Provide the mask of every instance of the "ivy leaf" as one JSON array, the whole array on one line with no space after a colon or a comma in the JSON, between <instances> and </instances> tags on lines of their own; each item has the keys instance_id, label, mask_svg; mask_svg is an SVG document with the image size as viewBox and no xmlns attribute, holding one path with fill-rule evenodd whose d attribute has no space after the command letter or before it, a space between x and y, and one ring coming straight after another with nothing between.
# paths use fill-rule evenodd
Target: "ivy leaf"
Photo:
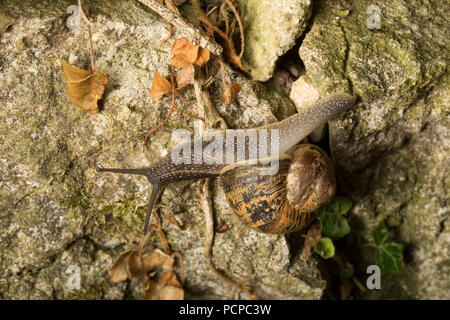
<instances>
[{"instance_id":1,"label":"ivy leaf","mask_svg":"<svg viewBox=\"0 0 450 320\"><path fill-rule=\"evenodd\" d=\"M388 229L383 220L377 226L373 232L373 236L376 244L378 245L382 245L386 243L388 240Z\"/></svg>"},{"instance_id":2,"label":"ivy leaf","mask_svg":"<svg viewBox=\"0 0 450 320\"><path fill-rule=\"evenodd\" d=\"M108 75L97 70L92 71L79 69L71 65L63 59L61 59L67 87L67 95L70 101L89 114L94 114L98 113L98 100L102 97L106 85L108 81Z\"/></svg>"},{"instance_id":3,"label":"ivy leaf","mask_svg":"<svg viewBox=\"0 0 450 320\"><path fill-rule=\"evenodd\" d=\"M399 273L403 271L403 245L398 243L388 241L388 228L383 220L381 221L374 230L373 234L374 240L377 246L376 251L376 262L380 269L382 274L392 273Z\"/></svg>"},{"instance_id":4,"label":"ivy leaf","mask_svg":"<svg viewBox=\"0 0 450 320\"><path fill-rule=\"evenodd\" d=\"M345 214L349 211L352 206L352 201L348 198L340 196L337 196L331 201L326 210L337 214Z\"/></svg>"},{"instance_id":5,"label":"ivy leaf","mask_svg":"<svg viewBox=\"0 0 450 320\"><path fill-rule=\"evenodd\" d=\"M376 262L380 269L382 274L393 273L399 273L403 272L403 245L398 243L387 243L382 245L377 248L376 253Z\"/></svg>"},{"instance_id":6,"label":"ivy leaf","mask_svg":"<svg viewBox=\"0 0 450 320\"><path fill-rule=\"evenodd\" d=\"M331 239L327 237L323 237L325 238L322 238L315 244L314 249L315 252L325 259L329 259L335 255L335 248L333 243Z\"/></svg>"},{"instance_id":7,"label":"ivy leaf","mask_svg":"<svg viewBox=\"0 0 450 320\"><path fill-rule=\"evenodd\" d=\"M329 237L333 239L339 239L347 235L350 231L350 227L345 217L336 214L331 212L323 211L320 215L319 219L321 223L321 228L322 234Z\"/></svg>"},{"instance_id":8,"label":"ivy leaf","mask_svg":"<svg viewBox=\"0 0 450 320\"><path fill-rule=\"evenodd\" d=\"M153 80L152 87L150 93L152 98L155 102L162 98L165 95L171 92L171 83L160 75L158 71L156 71Z\"/></svg>"},{"instance_id":9,"label":"ivy leaf","mask_svg":"<svg viewBox=\"0 0 450 320\"><path fill-rule=\"evenodd\" d=\"M350 227L346 219L343 215L349 211L352 205L352 203L350 199L343 197L335 197L320 215L319 220L321 224L321 230L323 235L329 237L333 239L339 239L347 235L350 231Z\"/></svg>"}]
</instances>

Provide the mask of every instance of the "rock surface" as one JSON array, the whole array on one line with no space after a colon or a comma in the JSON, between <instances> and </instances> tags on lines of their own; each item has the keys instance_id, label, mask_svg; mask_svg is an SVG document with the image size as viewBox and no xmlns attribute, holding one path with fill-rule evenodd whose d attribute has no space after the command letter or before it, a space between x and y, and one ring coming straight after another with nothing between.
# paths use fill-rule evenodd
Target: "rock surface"
<instances>
[{"instance_id":1,"label":"rock surface","mask_svg":"<svg viewBox=\"0 0 450 320\"><path fill-rule=\"evenodd\" d=\"M169 34L169 24L135 1L106 2L102 1L84 1L94 25L93 39L97 70L110 74L100 113L91 117L72 104L66 96L64 79L60 61L61 56L79 68L89 69L88 31L81 29L68 29L66 9L73 1L44 2L39 5L34 1L0 3L0 12L17 19L0 40L0 299L102 299L142 298L142 283L134 280L128 283L112 284L106 271L120 254L139 240L150 189L144 177L95 173L97 165L119 167L145 167L168 153L175 144L171 139L172 129L192 127L193 120L177 112L169 123L153 135L146 152L142 153L142 142L147 131L165 118L169 107L169 99L152 102L149 92L155 70L167 77L167 66L170 62L172 41L163 41ZM216 266L226 274L255 287L263 298L319 299L325 286L313 259L306 264L291 260L291 251L284 237L259 234L244 226L231 212L217 180L213 192L217 222L224 220L230 227L227 232L216 235L213 255ZM189 223L188 230L182 231L167 223L163 223L172 249L182 252L186 271L186 298L229 298L233 289L217 280L207 268L203 257L204 217L198 200L196 181L188 181L169 186L162 195L161 204L170 205L178 220ZM227 67L226 81L239 83L243 88L230 106L217 105L230 127L238 128L251 127L278 120L295 112L295 107L288 98L256 82L249 81ZM191 89L185 96L184 109L196 114L195 98ZM81 277L80 290L69 286L73 268L79 268ZM221 100L222 91L220 79L211 85L214 101ZM172 39L179 37L176 30ZM160 245L154 234L155 245Z\"/></svg>"},{"instance_id":2,"label":"rock surface","mask_svg":"<svg viewBox=\"0 0 450 320\"><path fill-rule=\"evenodd\" d=\"M371 232L380 220L386 220L396 240L405 245L405 273L398 275L390 275L382 278L382 290L371 291L367 297L394 298L450 299L450 249L449 170L450 166L449 155L449 96L450 88L448 68L450 42L449 44L446 12L450 9L448 1L394 1L377 1L380 14L380 30L371 31L367 27L367 19L375 13L367 11L374 1L319 1L311 28L300 47L300 54L313 85L322 94L335 91L347 91L356 94L359 99L357 105L343 116L330 123L330 144L343 191L351 196L356 204L352 211L351 222L354 241L373 242ZM364 267L374 262L373 252L368 249L359 251L361 274L365 274ZM347 9L349 14L342 18Z\"/></svg>"},{"instance_id":3,"label":"rock surface","mask_svg":"<svg viewBox=\"0 0 450 320\"><path fill-rule=\"evenodd\" d=\"M312 11L312 5L310 0L280 0L276 1L268 0L240 0L243 21L245 32L244 64L251 72L253 79L261 81L266 81L270 79L275 71L276 63L279 57L285 53L295 45L296 41L302 34L306 28Z\"/></svg>"}]
</instances>

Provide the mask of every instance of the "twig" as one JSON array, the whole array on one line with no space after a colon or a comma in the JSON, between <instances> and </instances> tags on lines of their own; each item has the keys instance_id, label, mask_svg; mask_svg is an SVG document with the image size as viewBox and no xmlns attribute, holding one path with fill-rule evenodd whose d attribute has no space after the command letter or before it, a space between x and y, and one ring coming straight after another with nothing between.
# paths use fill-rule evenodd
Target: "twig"
<instances>
[{"instance_id":1,"label":"twig","mask_svg":"<svg viewBox=\"0 0 450 320\"><path fill-rule=\"evenodd\" d=\"M201 46L214 54L218 56L223 52L223 48L218 44L205 35L198 29L188 22L183 18L156 0L136 0L139 2L153 10L166 20L171 23L175 26L180 29L180 33L187 37L192 44Z\"/></svg>"},{"instance_id":2,"label":"twig","mask_svg":"<svg viewBox=\"0 0 450 320\"><path fill-rule=\"evenodd\" d=\"M241 42L241 51L239 55L239 58L242 58L244 51L245 43L244 34L244 30L242 22L240 17L236 9L230 0L225 0L226 3L230 8L233 12L239 25L240 34ZM231 38L231 33L230 35L230 40Z\"/></svg>"},{"instance_id":3,"label":"twig","mask_svg":"<svg viewBox=\"0 0 450 320\"><path fill-rule=\"evenodd\" d=\"M181 270L181 285L185 284L184 283L185 275L184 266L184 264L182 256L179 252L173 252L171 256L175 258L175 257L179 259L180 266Z\"/></svg>"},{"instance_id":4,"label":"twig","mask_svg":"<svg viewBox=\"0 0 450 320\"><path fill-rule=\"evenodd\" d=\"M214 227L213 214L210 199L210 192L209 188L210 184L210 179L205 179L202 188L202 192L197 188L198 195L201 200L202 207L205 214L205 221L206 233L204 242L205 250L204 254L206 262L208 267L214 275L216 277L228 284L241 291L245 291L251 298L256 299L260 298L253 294L253 288L249 286L240 283L224 275L217 270L214 265L212 261L212 249L214 238Z\"/></svg>"},{"instance_id":5,"label":"twig","mask_svg":"<svg viewBox=\"0 0 450 320\"><path fill-rule=\"evenodd\" d=\"M93 26L86 16L83 10L81 0L78 0L78 5L80 9L80 13L82 17L86 23L88 27L89 41L90 48L91 66L92 70L94 71L96 70L95 66L95 62L94 58L93 49L92 35L91 26Z\"/></svg>"},{"instance_id":6,"label":"twig","mask_svg":"<svg viewBox=\"0 0 450 320\"><path fill-rule=\"evenodd\" d=\"M159 238L160 236L161 243L166 254L171 254L171 250L168 243L167 239L162 228L161 220L159 215L158 210L153 210L153 215L155 222L155 226L158 232Z\"/></svg>"},{"instance_id":7,"label":"twig","mask_svg":"<svg viewBox=\"0 0 450 320\"><path fill-rule=\"evenodd\" d=\"M203 88L204 81L204 77L203 73L201 69L199 69L194 80L194 90L198 104L200 109L204 109L204 105L206 104L207 108L214 118L215 122L213 126L216 128L225 129L228 127L225 120L221 116L217 110L211 98L208 88Z\"/></svg>"},{"instance_id":8,"label":"twig","mask_svg":"<svg viewBox=\"0 0 450 320\"><path fill-rule=\"evenodd\" d=\"M172 98L172 102L171 107L168 114L164 120L150 130L146 135L144 139L143 146L143 153L145 150L145 148L149 137L159 128L163 125L170 119L175 108L177 107L175 103L175 97L177 93L175 87L175 83L173 74L172 70L170 66L168 66L168 68L171 80Z\"/></svg>"},{"instance_id":9,"label":"twig","mask_svg":"<svg viewBox=\"0 0 450 320\"><path fill-rule=\"evenodd\" d=\"M171 208L162 204L159 204L158 207L166 209L169 213L164 215L168 220L171 223L181 230L186 230L189 226L189 224L187 223L181 224L175 219L173 211Z\"/></svg>"}]
</instances>

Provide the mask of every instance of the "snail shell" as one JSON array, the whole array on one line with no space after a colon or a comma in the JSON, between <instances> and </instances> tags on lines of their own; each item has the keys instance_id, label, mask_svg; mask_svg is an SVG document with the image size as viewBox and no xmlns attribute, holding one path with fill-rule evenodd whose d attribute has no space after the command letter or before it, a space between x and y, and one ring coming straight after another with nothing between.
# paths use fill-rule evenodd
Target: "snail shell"
<instances>
[{"instance_id":1,"label":"snail shell","mask_svg":"<svg viewBox=\"0 0 450 320\"><path fill-rule=\"evenodd\" d=\"M303 144L296 148L292 155L282 155L279 159L278 173L269 175L263 173L269 169L267 164L257 163L253 161L245 161L225 167L220 173L223 187L228 201L233 211L251 228L257 231L271 234L282 233L290 233L299 230L308 225L316 217L314 213L330 200L334 196L336 189L336 183L333 168L331 161L324 151L315 145Z\"/></svg>"}]
</instances>

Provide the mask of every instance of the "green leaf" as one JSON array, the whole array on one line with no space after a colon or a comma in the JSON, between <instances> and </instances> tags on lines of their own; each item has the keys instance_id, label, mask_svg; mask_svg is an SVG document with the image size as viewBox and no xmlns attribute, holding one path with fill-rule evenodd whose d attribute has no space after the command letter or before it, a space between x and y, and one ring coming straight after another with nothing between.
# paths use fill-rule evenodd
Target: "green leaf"
<instances>
[{"instance_id":1,"label":"green leaf","mask_svg":"<svg viewBox=\"0 0 450 320\"><path fill-rule=\"evenodd\" d=\"M330 202L325 210L332 213L339 214L344 214L348 212L352 206L352 202L349 198L338 196L337 196Z\"/></svg>"},{"instance_id":2,"label":"green leaf","mask_svg":"<svg viewBox=\"0 0 450 320\"><path fill-rule=\"evenodd\" d=\"M403 245L401 244L390 242L392 243L386 243L378 247L376 251L376 262L380 269L382 274L392 273L399 273L403 272Z\"/></svg>"},{"instance_id":3,"label":"green leaf","mask_svg":"<svg viewBox=\"0 0 450 320\"><path fill-rule=\"evenodd\" d=\"M378 245L382 245L388 242L388 229L383 220L378 225L373 232L373 236L376 244Z\"/></svg>"},{"instance_id":4,"label":"green leaf","mask_svg":"<svg viewBox=\"0 0 450 320\"><path fill-rule=\"evenodd\" d=\"M319 219L321 224L321 231L323 235L329 237L333 239L338 239L343 237L350 232L350 227L345 217L339 215L331 212L323 211L320 215Z\"/></svg>"},{"instance_id":5,"label":"green leaf","mask_svg":"<svg viewBox=\"0 0 450 320\"><path fill-rule=\"evenodd\" d=\"M327 259L333 257L335 254L335 248L333 243L331 239L326 237L321 239L320 239L318 243L314 246L314 251L322 257L322 258Z\"/></svg>"}]
</instances>

